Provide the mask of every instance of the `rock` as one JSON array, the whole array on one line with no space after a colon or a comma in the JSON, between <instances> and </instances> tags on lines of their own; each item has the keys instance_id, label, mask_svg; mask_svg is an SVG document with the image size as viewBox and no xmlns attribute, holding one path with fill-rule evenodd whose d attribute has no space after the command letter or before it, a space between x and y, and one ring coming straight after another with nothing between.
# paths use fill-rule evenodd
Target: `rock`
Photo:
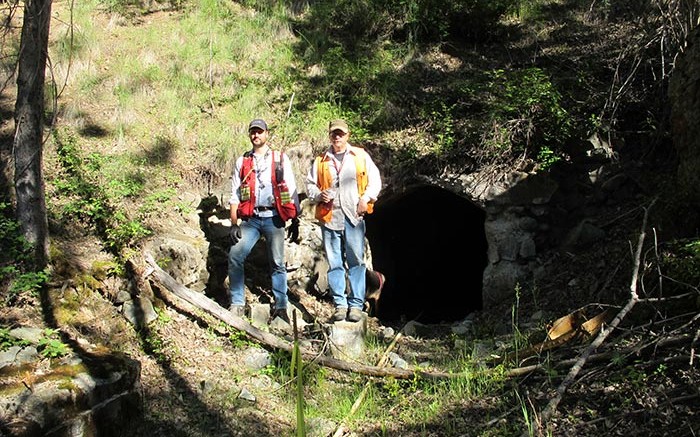
<instances>
[{"instance_id":1,"label":"rock","mask_svg":"<svg viewBox=\"0 0 700 437\"><path fill-rule=\"evenodd\" d=\"M355 359L360 357L364 351L364 338L367 329L366 316L359 322L352 322L342 321L336 322L330 325L331 351L332 356L342 360Z\"/></svg>"},{"instance_id":2,"label":"rock","mask_svg":"<svg viewBox=\"0 0 700 437\"><path fill-rule=\"evenodd\" d=\"M130 427L142 413L142 400L140 388L140 363L125 356L110 356L100 363L92 363L95 367L89 367L81 364L67 370L63 365L53 377L54 370L49 370L40 380L25 382L17 387L9 387L0 398L0 423L14 423L11 435L15 437L27 437L41 435L49 435L57 437L85 437L96 435L109 437L127 435L134 431ZM79 359L67 361L83 362ZM66 376L75 373L73 377Z\"/></svg>"},{"instance_id":3,"label":"rock","mask_svg":"<svg viewBox=\"0 0 700 437\"><path fill-rule=\"evenodd\" d=\"M158 317L156 312L150 299L140 297L135 300L128 300L123 303L122 313L126 319L135 326L145 326L156 319Z\"/></svg>"},{"instance_id":4,"label":"rock","mask_svg":"<svg viewBox=\"0 0 700 437\"><path fill-rule=\"evenodd\" d=\"M244 353L245 356L244 361L247 368L253 371L257 371L262 369L268 366L271 362L271 358L269 352L263 349L257 347L248 348Z\"/></svg>"},{"instance_id":5,"label":"rock","mask_svg":"<svg viewBox=\"0 0 700 437\"><path fill-rule=\"evenodd\" d=\"M10 334L11 336L21 340L25 340L36 346L44 335L44 330L40 328L26 327L21 327L10 330Z\"/></svg>"},{"instance_id":6,"label":"rock","mask_svg":"<svg viewBox=\"0 0 700 437\"><path fill-rule=\"evenodd\" d=\"M250 305L250 316L251 324L257 328L262 329L267 326L268 320L270 316L270 304L265 304L254 303Z\"/></svg>"},{"instance_id":7,"label":"rock","mask_svg":"<svg viewBox=\"0 0 700 437\"><path fill-rule=\"evenodd\" d=\"M199 237L193 237L179 233L159 237L150 242L151 247L145 249L151 252L161 267L180 283L188 288L198 291L203 291L206 287L209 275L206 261L209 244L203 234Z\"/></svg>"},{"instance_id":8,"label":"rock","mask_svg":"<svg viewBox=\"0 0 700 437\"><path fill-rule=\"evenodd\" d=\"M679 157L678 176L682 186L687 188L691 194L696 204L700 204L700 123L698 123L700 116L700 67L700 27L695 27L687 36L687 48L679 55L674 72L669 83L669 94L672 105L671 118L671 127L673 134L673 141Z\"/></svg>"},{"instance_id":9,"label":"rock","mask_svg":"<svg viewBox=\"0 0 700 437\"><path fill-rule=\"evenodd\" d=\"M240 393L239 394L238 398L246 400L252 402L256 402L256 397L250 391L245 388L242 388Z\"/></svg>"},{"instance_id":10,"label":"rock","mask_svg":"<svg viewBox=\"0 0 700 437\"><path fill-rule=\"evenodd\" d=\"M397 354L391 351L388 355L389 360L393 367L401 369L408 369L408 363L402 358Z\"/></svg>"}]
</instances>

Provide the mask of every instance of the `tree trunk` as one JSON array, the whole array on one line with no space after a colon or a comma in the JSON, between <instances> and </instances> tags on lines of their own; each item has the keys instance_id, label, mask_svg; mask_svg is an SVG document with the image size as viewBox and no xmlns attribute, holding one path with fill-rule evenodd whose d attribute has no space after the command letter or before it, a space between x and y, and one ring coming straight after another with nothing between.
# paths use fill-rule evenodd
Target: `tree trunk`
<instances>
[{"instance_id":1,"label":"tree trunk","mask_svg":"<svg viewBox=\"0 0 700 437\"><path fill-rule=\"evenodd\" d=\"M13 146L15 166L14 182L17 199L17 216L23 236L34 248L35 269L39 270L46 266L48 259L48 227L45 198L45 189L42 171L43 143L44 88L52 0L26 0L25 4L20 46L17 86L17 98L15 108L15 120L16 128Z\"/></svg>"}]
</instances>

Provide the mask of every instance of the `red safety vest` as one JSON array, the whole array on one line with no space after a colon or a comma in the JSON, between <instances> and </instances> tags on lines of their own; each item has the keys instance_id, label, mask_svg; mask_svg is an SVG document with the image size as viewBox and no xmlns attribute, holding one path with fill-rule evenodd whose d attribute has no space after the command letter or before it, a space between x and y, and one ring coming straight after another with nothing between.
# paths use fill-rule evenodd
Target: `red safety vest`
<instances>
[{"instance_id":1,"label":"red safety vest","mask_svg":"<svg viewBox=\"0 0 700 437\"><path fill-rule=\"evenodd\" d=\"M283 156L280 152L272 151L271 169L273 193L275 200L275 207L279 215L284 222L297 217L298 211L294 202L288 190L287 185L284 179L283 164ZM244 154L240 175L241 181L241 188L239 192L248 191L250 196L242 196L241 201L237 208L237 213L240 218L245 219L254 216L254 208L256 204L255 191L256 180L253 153L250 151ZM280 158L275 162L275 154Z\"/></svg>"}]
</instances>

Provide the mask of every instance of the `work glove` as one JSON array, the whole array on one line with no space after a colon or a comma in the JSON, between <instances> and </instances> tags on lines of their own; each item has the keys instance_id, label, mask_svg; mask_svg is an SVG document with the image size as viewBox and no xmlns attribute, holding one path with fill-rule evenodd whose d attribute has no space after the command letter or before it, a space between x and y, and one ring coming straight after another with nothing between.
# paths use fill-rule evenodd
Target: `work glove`
<instances>
[{"instance_id":1,"label":"work glove","mask_svg":"<svg viewBox=\"0 0 700 437\"><path fill-rule=\"evenodd\" d=\"M231 227L229 235L233 246L234 245L242 238L241 230L240 226L235 224L231 226Z\"/></svg>"},{"instance_id":2,"label":"work glove","mask_svg":"<svg viewBox=\"0 0 700 437\"><path fill-rule=\"evenodd\" d=\"M291 223L287 229L287 236L289 241L294 243L298 243L299 239L299 219L297 218L293 218L291 222Z\"/></svg>"}]
</instances>

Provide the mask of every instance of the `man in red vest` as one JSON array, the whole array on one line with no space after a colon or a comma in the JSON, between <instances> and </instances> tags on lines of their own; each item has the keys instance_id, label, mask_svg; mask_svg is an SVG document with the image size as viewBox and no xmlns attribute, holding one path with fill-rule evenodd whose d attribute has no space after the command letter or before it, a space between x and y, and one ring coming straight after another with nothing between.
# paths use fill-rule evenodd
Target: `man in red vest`
<instances>
[{"instance_id":1,"label":"man in red vest","mask_svg":"<svg viewBox=\"0 0 700 437\"><path fill-rule=\"evenodd\" d=\"M229 201L231 224L230 236L232 244L229 251L228 265L229 287L231 302L229 309L235 316L245 316L244 269L245 260L259 239L264 235L270 265L272 289L274 300L271 318L279 317L288 322L287 274L284 254L285 222L292 221L287 232L292 240L298 238L298 215L300 208L296 184L291 163L284 152L273 151L268 144L269 129L267 123L261 119L254 119L249 123L248 132L252 150L237 158L232 176L232 194Z\"/></svg>"},{"instance_id":2,"label":"man in red vest","mask_svg":"<svg viewBox=\"0 0 700 437\"><path fill-rule=\"evenodd\" d=\"M361 321L366 292L365 235L364 215L373 212L373 206L381 189L382 183L379 170L367 152L363 149L349 144L350 130L345 120L334 120L329 123L330 146L323 154L315 159L307 176L307 193L311 202L315 204L315 216L321 227L324 249L329 265L327 276L330 290L335 306L335 311L332 317L333 321L347 320L353 322ZM350 290L346 297L346 265Z\"/></svg>"}]
</instances>

